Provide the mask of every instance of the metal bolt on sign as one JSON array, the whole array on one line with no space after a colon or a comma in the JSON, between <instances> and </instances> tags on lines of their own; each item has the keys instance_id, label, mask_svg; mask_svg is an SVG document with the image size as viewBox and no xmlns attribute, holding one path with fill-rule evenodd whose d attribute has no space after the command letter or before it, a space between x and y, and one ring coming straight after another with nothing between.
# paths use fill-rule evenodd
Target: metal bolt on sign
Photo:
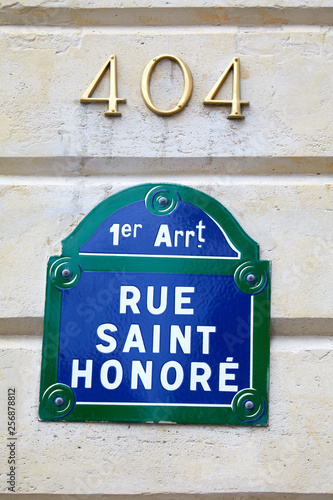
<instances>
[{"instance_id":1,"label":"metal bolt on sign","mask_svg":"<svg viewBox=\"0 0 333 500\"><path fill-rule=\"evenodd\" d=\"M159 200L159 204L162 206L165 206L168 202L167 198L163 197L162 196Z\"/></svg>"},{"instance_id":2,"label":"metal bolt on sign","mask_svg":"<svg viewBox=\"0 0 333 500\"><path fill-rule=\"evenodd\" d=\"M64 279L68 279L71 275L72 274L70 270L71 269L65 268L61 271L61 274Z\"/></svg>"},{"instance_id":3,"label":"metal bolt on sign","mask_svg":"<svg viewBox=\"0 0 333 500\"><path fill-rule=\"evenodd\" d=\"M255 405L254 404L253 402L248 400L249 401L246 401L244 405L246 410L253 410Z\"/></svg>"}]
</instances>

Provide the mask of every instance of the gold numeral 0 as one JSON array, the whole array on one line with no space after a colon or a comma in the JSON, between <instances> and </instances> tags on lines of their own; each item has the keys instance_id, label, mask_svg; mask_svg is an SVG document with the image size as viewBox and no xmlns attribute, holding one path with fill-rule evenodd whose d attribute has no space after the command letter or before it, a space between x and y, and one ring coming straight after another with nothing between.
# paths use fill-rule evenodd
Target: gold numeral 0
<instances>
[{"instance_id":1,"label":"gold numeral 0","mask_svg":"<svg viewBox=\"0 0 333 500\"><path fill-rule=\"evenodd\" d=\"M143 72L141 82L141 93L144 101L148 108L155 113L162 116L167 116L175 114L181 111L186 105L191 98L193 87L193 82L190 70L186 63L176 56L167 54L162 54L152 59L147 65ZM150 93L150 81L152 72L158 62L164 59L168 59L176 62L179 66L181 68L184 80L184 90L181 98L178 104L173 108L169 110L162 110L156 107L153 102Z\"/></svg>"}]
</instances>

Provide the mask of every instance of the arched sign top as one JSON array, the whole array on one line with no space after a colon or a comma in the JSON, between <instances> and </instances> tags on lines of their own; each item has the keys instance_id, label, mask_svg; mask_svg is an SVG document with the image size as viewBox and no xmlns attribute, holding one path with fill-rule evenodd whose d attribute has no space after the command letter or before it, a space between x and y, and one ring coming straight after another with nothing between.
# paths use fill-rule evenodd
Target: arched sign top
<instances>
[{"instance_id":1,"label":"arched sign top","mask_svg":"<svg viewBox=\"0 0 333 500\"><path fill-rule=\"evenodd\" d=\"M145 184L124 190L108 198L95 207L63 242L63 253L72 257L79 255L114 255L206 257L245 260L258 260L259 245L249 237L226 208L210 196L192 188L174 184Z\"/></svg>"}]
</instances>

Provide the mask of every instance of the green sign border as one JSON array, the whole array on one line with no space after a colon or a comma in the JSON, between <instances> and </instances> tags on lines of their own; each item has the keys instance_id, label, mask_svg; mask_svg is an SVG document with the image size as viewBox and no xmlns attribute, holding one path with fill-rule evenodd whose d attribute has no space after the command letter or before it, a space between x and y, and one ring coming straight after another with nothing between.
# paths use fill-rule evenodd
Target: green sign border
<instances>
[{"instance_id":1,"label":"green sign border","mask_svg":"<svg viewBox=\"0 0 333 500\"><path fill-rule=\"evenodd\" d=\"M190 187L174 184L143 184L122 191L109 197L94 208L62 243L62 255L50 257L47 269L46 297L41 371L39 416L42 421L80 421L137 422L193 424L214 424L268 426L268 381L269 359L270 303L270 261L259 261L259 245L249 237L226 208L210 196ZM252 387L236 393L231 405L226 407L127 405L75 405L75 394L70 387L57 382L61 303L62 289L72 288L79 280L82 271L166 273L233 275L238 289L253 296ZM153 213L162 216L172 212L179 199L200 208L219 224L231 242L240 253L240 258L234 259L195 257L191 258L155 256L79 255L79 248L90 238L105 219L114 212L132 203L144 200L148 209ZM71 271L70 277L63 277L62 272L65 268ZM251 283L247 278L249 274L255 274L256 281ZM160 197L166 198L167 202L160 203Z\"/></svg>"}]
</instances>

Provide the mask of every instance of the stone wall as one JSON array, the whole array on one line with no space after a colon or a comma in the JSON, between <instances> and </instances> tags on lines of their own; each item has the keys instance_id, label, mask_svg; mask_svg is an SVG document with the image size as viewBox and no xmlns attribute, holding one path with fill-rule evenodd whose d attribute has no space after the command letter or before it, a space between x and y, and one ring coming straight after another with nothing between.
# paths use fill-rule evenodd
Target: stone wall
<instances>
[{"instance_id":1,"label":"stone wall","mask_svg":"<svg viewBox=\"0 0 333 500\"><path fill-rule=\"evenodd\" d=\"M24 498L98 498L102 495L112 498L225 499L333 499L332 445L332 288L333 220L332 216L333 60L333 8L330 1L237 1L169 0L136 1L74 0L53 1L23 0L18 3L2 0L0 15L1 76L0 83L1 265L0 378L1 402L0 498L9 498L8 472L7 388L16 388L17 400L16 492ZM272 261L272 304L270 398L269 428L207 426L39 422L37 415L44 306L46 264L49 256L61 253L61 242L90 210L109 195L142 182L175 182L195 187L220 201L260 246L262 258ZM177 55L187 63L193 76L193 95L185 109L170 117L159 116L147 108L140 94L141 74L152 57L165 53ZM239 56L241 63L241 97L251 104L242 108L245 120L228 120L229 107L203 106L203 100L233 58ZM105 117L106 103L80 104L80 98L111 53L117 56L118 96L128 101L117 105L122 117ZM166 109L177 104L184 85L179 66L167 60L159 63L150 83L155 104ZM220 93L230 99L231 81L227 81ZM105 95L106 88L103 82L95 95Z\"/></svg>"}]
</instances>

